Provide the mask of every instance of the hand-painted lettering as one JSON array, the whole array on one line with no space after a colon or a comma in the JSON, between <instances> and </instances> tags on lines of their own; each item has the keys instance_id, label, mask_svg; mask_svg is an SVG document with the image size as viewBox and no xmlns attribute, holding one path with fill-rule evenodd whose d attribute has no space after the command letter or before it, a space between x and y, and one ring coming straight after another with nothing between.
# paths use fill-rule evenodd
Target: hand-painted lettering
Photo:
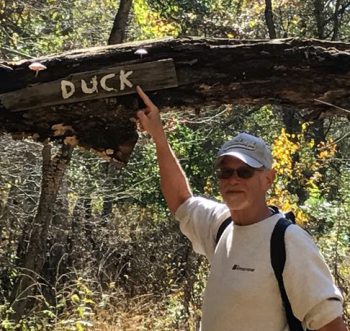
<instances>
[{"instance_id":1,"label":"hand-painted lettering","mask_svg":"<svg viewBox=\"0 0 350 331\"><path fill-rule=\"evenodd\" d=\"M83 93L87 94L98 93L98 91L97 84L98 84L97 80L97 76L93 76L90 82L91 82L92 86L91 88L88 87L85 81L85 80L82 79L81 82L81 90L82 88Z\"/></svg>"},{"instance_id":2,"label":"hand-painted lettering","mask_svg":"<svg viewBox=\"0 0 350 331\"><path fill-rule=\"evenodd\" d=\"M131 88L133 85L127 78L134 72L132 71L128 71L126 74L123 69L122 71L121 69L120 74L120 89L122 92L125 88L125 84L126 85Z\"/></svg>"},{"instance_id":3,"label":"hand-painted lettering","mask_svg":"<svg viewBox=\"0 0 350 331\"><path fill-rule=\"evenodd\" d=\"M107 84L107 80L111 79L111 78L115 77L115 74L111 73L113 74L110 74L106 75L101 78L100 84L103 89L107 91L116 91L116 89L111 87L108 87Z\"/></svg>"},{"instance_id":4,"label":"hand-painted lettering","mask_svg":"<svg viewBox=\"0 0 350 331\"><path fill-rule=\"evenodd\" d=\"M62 80L61 83L61 87L62 95L63 99L67 99L73 95L75 91L75 87L73 83L69 81L65 80Z\"/></svg>"},{"instance_id":5,"label":"hand-painted lettering","mask_svg":"<svg viewBox=\"0 0 350 331\"><path fill-rule=\"evenodd\" d=\"M97 94L105 91L108 92L114 92L118 91L117 86L113 87L113 83L117 83L118 82L117 78L113 80L118 74L116 73L110 73L103 76L99 79L96 75L92 76L89 81L89 77L73 83L72 81L64 80L61 81L61 93L63 99L67 99L71 97L75 94L80 90L84 94ZM133 71L129 71L119 70L119 90L122 91L127 88L132 88L133 84L129 78L133 73ZM102 89L99 91L99 84Z\"/></svg>"}]
</instances>

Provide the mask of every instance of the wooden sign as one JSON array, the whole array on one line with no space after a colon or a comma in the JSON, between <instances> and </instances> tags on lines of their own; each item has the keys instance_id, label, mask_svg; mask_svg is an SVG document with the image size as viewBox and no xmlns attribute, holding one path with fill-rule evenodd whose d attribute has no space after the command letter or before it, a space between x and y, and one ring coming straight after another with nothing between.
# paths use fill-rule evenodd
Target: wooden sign
<instances>
[{"instance_id":1,"label":"wooden sign","mask_svg":"<svg viewBox=\"0 0 350 331\"><path fill-rule=\"evenodd\" d=\"M111 67L89 72L84 72L70 75L62 79L50 82L35 85L11 92L5 93L0 95L0 101L6 109L16 111L42 107L47 106L64 104L130 94L135 93L135 88L138 84L146 91L163 89L178 86L175 68L172 58L157 61L141 63L137 64Z\"/></svg>"}]
</instances>

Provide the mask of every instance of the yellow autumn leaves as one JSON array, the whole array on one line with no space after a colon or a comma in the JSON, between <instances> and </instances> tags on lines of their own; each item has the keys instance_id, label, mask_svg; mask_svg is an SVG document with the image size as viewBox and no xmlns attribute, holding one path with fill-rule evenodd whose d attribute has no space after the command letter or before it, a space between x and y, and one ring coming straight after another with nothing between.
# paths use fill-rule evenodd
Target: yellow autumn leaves
<instances>
[{"instance_id":1,"label":"yellow autumn leaves","mask_svg":"<svg viewBox=\"0 0 350 331\"><path fill-rule=\"evenodd\" d=\"M162 18L160 14L154 11L150 8L145 0L135 0L133 4L134 11L136 20L140 28L140 37L145 39L154 38L160 38L170 36L177 36L180 28L177 24L168 22L166 19Z\"/></svg>"},{"instance_id":2,"label":"yellow autumn leaves","mask_svg":"<svg viewBox=\"0 0 350 331\"><path fill-rule=\"evenodd\" d=\"M304 123L301 128L301 132L296 134L290 134L283 128L274 140L272 152L274 159L274 167L277 177L271 193L270 204L277 205L284 211L288 211L292 210L296 215L297 221L301 223L307 222L307 216L303 213L298 204L299 200L297 194L291 194L289 190L289 184L295 183L308 193L319 190L319 185L323 178L323 171L328 162L335 156L337 146L335 142L330 138L326 141L319 143L316 147L314 139L308 137L307 132L309 124Z\"/></svg>"}]
</instances>

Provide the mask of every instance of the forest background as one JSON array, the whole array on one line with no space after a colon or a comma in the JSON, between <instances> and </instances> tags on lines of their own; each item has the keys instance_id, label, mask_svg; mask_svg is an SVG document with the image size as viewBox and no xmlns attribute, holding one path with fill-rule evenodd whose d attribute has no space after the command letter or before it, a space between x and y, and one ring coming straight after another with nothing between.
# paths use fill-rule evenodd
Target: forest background
<instances>
[{"instance_id":1,"label":"forest background","mask_svg":"<svg viewBox=\"0 0 350 331\"><path fill-rule=\"evenodd\" d=\"M160 191L154 147L146 135L140 134L139 141L127 166L120 170L95 155L76 148L65 171L56 202L51 206L52 212L48 228L40 234L44 260L39 270L27 270L23 261L34 259L31 238L38 227L37 221L44 153L54 154L61 148L53 143L47 147L28 139L21 141L3 133L0 140L0 326L5 330L196 330L200 317L201 297L208 269L205 259L193 253L188 240L179 233L178 225L167 209ZM344 296L345 322L350 323L350 196L349 117L344 115L311 118L301 109L266 104L262 108L225 104L218 107L208 106L201 109L175 109L163 113L163 118L170 141L190 180L194 193L219 199L212 163L218 147L231 136L242 130L264 137L272 146L278 177L269 197L269 202L296 214L298 222L312 234L321 249ZM3 61L20 60L79 48L170 36L177 37L197 36L206 38L265 39L295 37L350 41L350 2L345 0L281 0L277 1L213 0L120 0L1 0L0 5L0 56ZM27 288L20 288L18 281L24 277L31 280Z\"/></svg>"}]
</instances>

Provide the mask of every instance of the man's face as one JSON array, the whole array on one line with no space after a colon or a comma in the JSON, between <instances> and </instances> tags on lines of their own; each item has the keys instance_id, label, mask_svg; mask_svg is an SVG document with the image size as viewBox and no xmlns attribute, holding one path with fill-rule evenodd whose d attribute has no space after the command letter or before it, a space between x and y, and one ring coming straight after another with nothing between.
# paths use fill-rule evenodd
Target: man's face
<instances>
[{"instance_id":1,"label":"man's face","mask_svg":"<svg viewBox=\"0 0 350 331\"><path fill-rule=\"evenodd\" d=\"M256 169L258 170L252 171L253 175L249 178L240 178L236 172L230 177L226 179L219 179L219 189L223 199L231 211L232 210L242 210L251 208L265 201L265 197L267 190L271 187L275 174L274 170ZM249 166L242 161L236 158L228 156L225 156L218 167L224 170L233 169L237 170L237 169L246 170L246 173L250 171Z\"/></svg>"}]
</instances>

